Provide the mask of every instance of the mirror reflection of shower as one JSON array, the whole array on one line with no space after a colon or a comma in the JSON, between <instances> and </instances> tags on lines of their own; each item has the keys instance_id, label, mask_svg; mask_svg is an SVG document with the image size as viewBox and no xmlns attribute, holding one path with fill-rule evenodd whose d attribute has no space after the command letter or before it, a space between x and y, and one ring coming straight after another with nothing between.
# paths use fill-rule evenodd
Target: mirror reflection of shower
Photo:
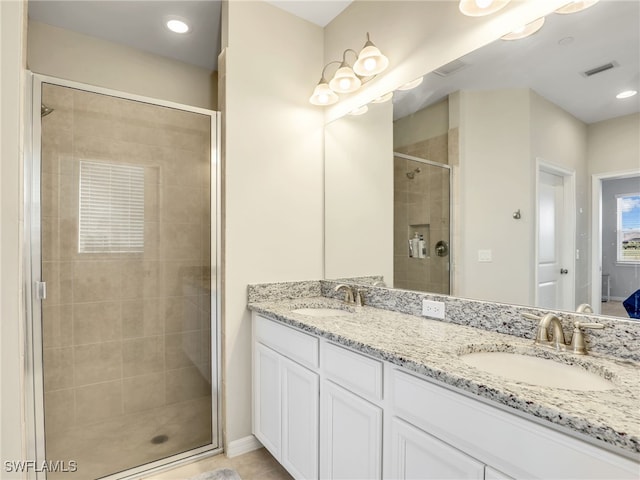
<instances>
[{"instance_id":1,"label":"mirror reflection of shower","mask_svg":"<svg viewBox=\"0 0 640 480\"><path fill-rule=\"evenodd\" d=\"M418 167L419 168L415 168L413 171L409 172L406 173L407 178L411 179L412 180L414 179L416 174L419 173L421 173L421 169Z\"/></svg>"},{"instance_id":2,"label":"mirror reflection of shower","mask_svg":"<svg viewBox=\"0 0 640 480\"><path fill-rule=\"evenodd\" d=\"M54 109L45 105L46 104L41 104L41 117L44 117L48 115L54 111Z\"/></svg>"}]
</instances>

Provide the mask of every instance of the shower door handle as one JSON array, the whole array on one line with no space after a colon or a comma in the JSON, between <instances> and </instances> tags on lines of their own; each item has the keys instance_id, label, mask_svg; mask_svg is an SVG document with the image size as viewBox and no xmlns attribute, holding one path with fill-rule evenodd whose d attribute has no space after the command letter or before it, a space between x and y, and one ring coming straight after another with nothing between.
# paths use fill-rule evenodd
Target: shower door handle
<instances>
[{"instance_id":1,"label":"shower door handle","mask_svg":"<svg viewBox=\"0 0 640 480\"><path fill-rule=\"evenodd\" d=\"M46 282L36 281L35 284L35 291L36 297L38 300L42 300L46 299L47 294L46 287Z\"/></svg>"}]
</instances>

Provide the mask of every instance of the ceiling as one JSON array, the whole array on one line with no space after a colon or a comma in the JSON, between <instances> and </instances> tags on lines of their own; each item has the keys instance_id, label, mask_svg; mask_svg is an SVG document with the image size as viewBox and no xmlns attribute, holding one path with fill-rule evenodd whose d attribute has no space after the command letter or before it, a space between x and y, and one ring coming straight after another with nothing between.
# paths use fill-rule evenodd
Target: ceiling
<instances>
[{"instance_id":1,"label":"ceiling","mask_svg":"<svg viewBox=\"0 0 640 480\"><path fill-rule=\"evenodd\" d=\"M33 20L103 39L212 70L217 70L217 58L221 48L220 30L221 20L221 0L157 0L153 1L125 0L30 0L28 4L29 16ZM352 0L281 0L268 2L275 6L323 27L350 4ZM164 25L165 18L171 15L181 17L189 21L192 28L188 34L180 35L168 31Z\"/></svg>"},{"instance_id":2,"label":"ceiling","mask_svg":"<svg viewBox=\"0 0 640 480\"><path fill-rule=\"evenodd\" d=\"M462 58L465 68L446 77L428 74L422 85L414 90L396 93L394 100L394 118L400 118L441 100L450 93L462 89L530 88L583 121L589 123L639 111L640 95L624 101L615 100L615 94L626 88L640 89L640 1L603 1L584 11L573 15L549 15L541 31L526 39L508 42L499 40ZM95 0L91 1L29 0L29 15L31 19L100 38L216 71L220 44L221 0L162 0L148 1L126 0ZM352 0L266 0L275 6L324 27L350 4ZM176 15L192 21L192 31L184 35L173 34L163 26L166 15ZM579 73L611 61L617 62L620 66L587 79ZM559 40L572 36L573 42L560 46Z\"/></svg>"},{"instance_id":3,"label":"ceiling","mask_svg":"<svg viewBox=\"0 0 640 480\"><path fill-rule=\"evenodd\" d=\"M640 111L640 95L622 100L614 98L617 93L629 89L640 90L640 1L603 1L582 12L570 15L549 14L541 30L531 37L514 41L498 40L459 59L466 65L461 70L444 77L432 73L425 76L423 83L413 90L398 92L394 95L394 119L401 118L439 101L451 93L460 90L504 89L509 88L529 88L588 124ZM586 78L581 73L610 62L617 62L617 67Z\"/></svg>"}]
</instances>

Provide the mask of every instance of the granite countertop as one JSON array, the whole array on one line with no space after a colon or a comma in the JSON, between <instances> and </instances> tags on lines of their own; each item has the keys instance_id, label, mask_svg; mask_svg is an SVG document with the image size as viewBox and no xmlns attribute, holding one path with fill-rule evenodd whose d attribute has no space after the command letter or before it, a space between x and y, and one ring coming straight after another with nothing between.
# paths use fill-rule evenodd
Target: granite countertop
<instances>
[{"instance_id":1,"label":"granite countertop","mask_svg":"<svg viewBox=\"0 0 640 480\"><path fill-rule=\"evenodd\" d=\"M640 452L640 363L599 355L584 356L558 352L534 346L531 340L484 330L371 307L353 307L335 299L324 297L309 297L288 300L257 302L248 304L250 309L267 317L434 379L467 392L563 427L595 439L638 461ZM601 391L580 391L536 386L510 380L481 371L463 362L460 355L480 351L505 351L552 359L568 364L578 365L609 380L615 385L614 389ZM333 308L351 311L350 316L314 317L291 312L296 309L310 307Z\"/></svg>"}]
</instances>

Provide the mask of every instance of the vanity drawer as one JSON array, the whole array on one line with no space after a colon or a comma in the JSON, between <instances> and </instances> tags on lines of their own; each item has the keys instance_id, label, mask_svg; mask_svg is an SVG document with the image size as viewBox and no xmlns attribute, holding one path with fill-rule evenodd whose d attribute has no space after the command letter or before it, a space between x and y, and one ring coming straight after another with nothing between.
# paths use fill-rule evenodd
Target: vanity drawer
<instances>
[{"instance_id":1,"label":"vanity drawer","mask_svg":"<svg viewBox=\"0 0 640 480\"><path fill-rule=\"evenodd\" d=\"M285 356L310 368L318 368L319 362L319 340L315 337L301 332L263 317L255 315L255 336L256 340L265 345L270 347Z\"/></svg>"},{"instance_id":2,"label":"vanity drawer","mask_svg":"<svg viewBox=\"0 0 640 480\"><path fill-rule=\"evenodd\" d=\"M382 379L383 363L378 361L333 344L327 343L323 345L323 354L322 359L323 365L323 369L327 377L333 381L362 396L375 400L382 400Z\"/></svg>"}]
</instances>

